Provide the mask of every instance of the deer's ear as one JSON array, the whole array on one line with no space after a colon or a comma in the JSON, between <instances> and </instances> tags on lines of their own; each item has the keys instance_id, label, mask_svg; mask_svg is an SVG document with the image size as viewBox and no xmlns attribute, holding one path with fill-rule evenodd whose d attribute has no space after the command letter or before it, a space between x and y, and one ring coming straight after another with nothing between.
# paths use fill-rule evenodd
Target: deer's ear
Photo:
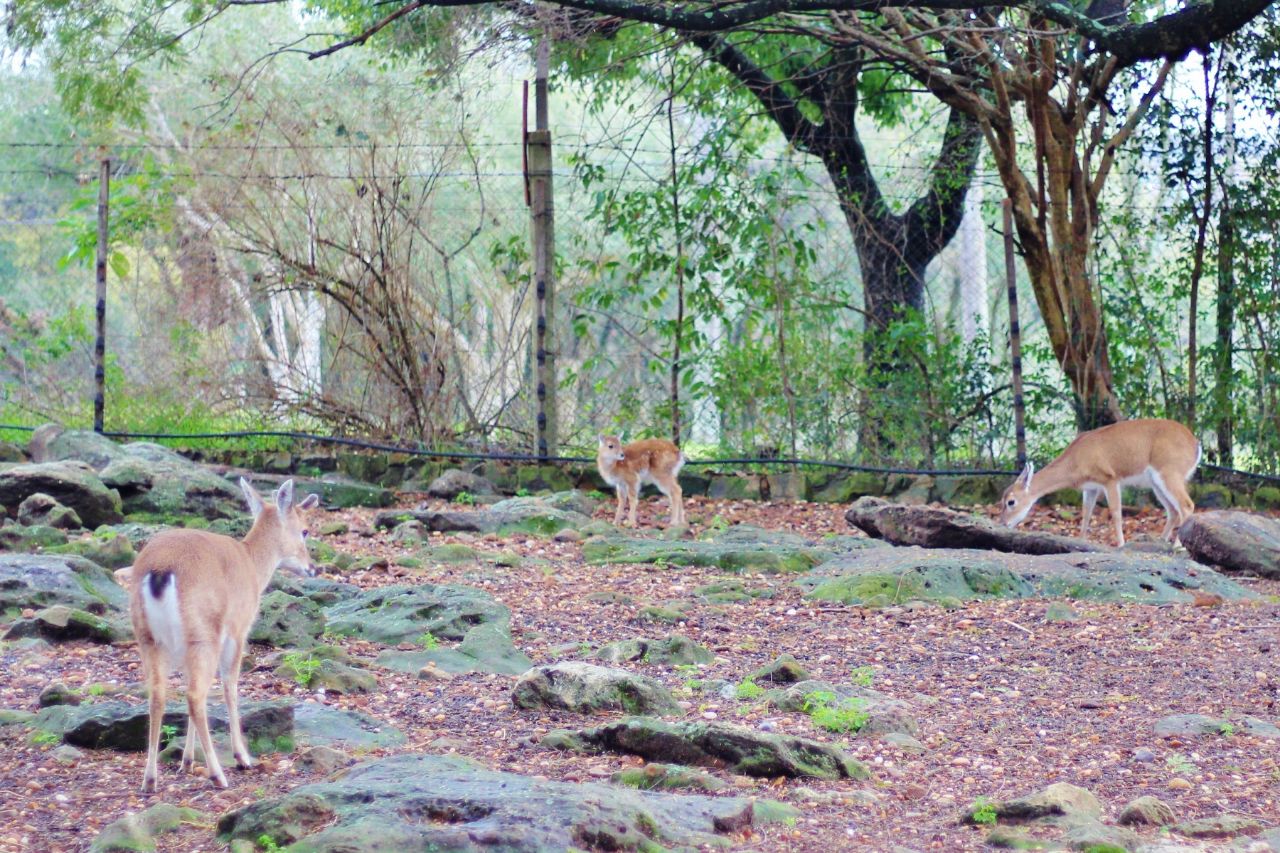
<instances>
[{"instance_id":1,"label":"deer's ear","mask_svg":"<svg viewBox=\"0 0 1280 853\"><path fill-rule=\"evenodd\" d=\"M261 513L263 508L263 502L260 496L249 481L242 476L239 480L239 484L251 515L256 520Z\"/></svg>"},{"instance_id":2,"label":"deer's ear","mask_svg":"<svg viewBox=\"0 0 1280 853\"><path fill-rule=\"evenodd\" d=\"M1023 485L1024 491L1030 491L1030 487L1034 473L1034 466L1032 462L1028 461L1019 479Z\"/></svg>"},{"instance_id":3,"label":"deer's ear","mask_svg":"<svg viewBox=\"0 0 1280 853\"><path fill-rule=\"evenodd\" d=\"M294 499L294 481L291 479L286 479L277 490L275 494L275 501L276 507L281 516L287 513L293 505Z\"/></svg>"},{"instance_id":4,"label":"deer's ear","mask_svg":"<svg viewBox=\"0 0 1280 853\"><path fill-rule=\"evenodd\" d=\"M598 442L602 447L606 441L606 436L603 434L598 434Z\"/></svg>"}]
</instances>

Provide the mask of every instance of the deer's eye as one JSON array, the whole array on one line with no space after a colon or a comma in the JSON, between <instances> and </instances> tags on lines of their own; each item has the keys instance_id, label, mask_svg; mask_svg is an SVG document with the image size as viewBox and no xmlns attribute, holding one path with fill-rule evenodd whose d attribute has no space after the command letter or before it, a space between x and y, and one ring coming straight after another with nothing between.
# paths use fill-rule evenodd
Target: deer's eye
<instances>
[{"instance_id":1,"label":"deer's eye","mask_svg":"<svg viewBox=\"0 0 1280 853\"><path fill-rule=\"evenodd\" d=\"M1016 502L1013 498L1007 501L1007 506L1012 507L1014 506Z\"/></svg>"},{"instance_id":2,"label":"deer's eye","mask_svg":"<svg viewBox=\"0 0 1280 853\"><path fill-rule=\"evenodd\" d=\"M304 529L301 531L301 535L304 540L308 538L309 534L309 530L308 529Z\"/></svg>"}]
</instances>

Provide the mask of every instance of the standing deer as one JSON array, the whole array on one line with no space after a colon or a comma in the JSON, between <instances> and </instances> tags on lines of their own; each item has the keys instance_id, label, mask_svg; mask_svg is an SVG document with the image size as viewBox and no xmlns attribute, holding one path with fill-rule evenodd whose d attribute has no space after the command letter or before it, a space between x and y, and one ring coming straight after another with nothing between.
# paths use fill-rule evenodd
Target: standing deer
<instances>
[{"instance_id":1,"label":"standing deer","mask_svg":"<svg viewBox=\"0 0 1280 853\"><path fill-rule=\"evenodd\" d=\"M679 472L687 459L674 443L661 439L646 439L623 445L615 435L600 435L597 458L598 469L604 480L615 488L618 502L613 525L620 524L629 498L628 526L635 527L640 488L646 482L652 483L670 500L671 512L669 526L682 526L686 524L682 492L677 479Z\"/></svg>"},{"instance_id":2,"label":"standing deer","mask_svg":"<svg viewBox=\"0 0 1280 853\"><path fill-rule=\"evenodd\" d=\"M310 566L302 511L318 504L317 495L310 495L295 505L293 480L286 480L275 492L268 506L247 480L239 481L254 522L243 541L201 530L175 529L156 534L142 549L125 580L130 584L130 610L149 693L149 739L142 791L157 790L158 756L168 674L177 669L187 674L188 726L180 769L194 769L194 740L198 736L210 777L219 788L228 785L212 743L208 725L206 701L216 670L222 682L233 752L239 766L249 768L253 763L241 731L238 704L238 680L245 641L258 612L261 595L278 566L308 573Z\"/></svg>"},{"instance_id":3,"label":"standing deer","mask_svg":"<svg viewBox=\"0 0 1280 853\"><path fill-rule=\"evenodd\" d=\"M1001 501L1001 522L1014 528L1022 522L1038 499L1046 494L1066 488L1082 489L1083 505L1081 537L1087 536L1091 518L1098 496L1104 493L1114 521L1117 546L1124 544L1121 486L1141 486L1152 490L1166 512L1167 520L1162 536L1167 540L1195 510L1185 484L1200 462L1201 444L1183 424L1167 419L1141 419L1121 422L1083 433L1071 442L1061 455L1038 473L1029 462L1023 472L1005 491Z\"/></svg>"}]
</instances>

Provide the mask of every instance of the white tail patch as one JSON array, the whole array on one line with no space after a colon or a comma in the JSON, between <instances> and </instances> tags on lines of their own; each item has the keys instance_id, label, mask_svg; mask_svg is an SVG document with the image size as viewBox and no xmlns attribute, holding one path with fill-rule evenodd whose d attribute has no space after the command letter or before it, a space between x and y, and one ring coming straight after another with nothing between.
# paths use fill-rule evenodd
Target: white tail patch
<instances>
[{"instance_id":1,"label":"white tail patch","mask_svg":"<svg viewBox=\"0 0 1280 853\"><path fill-rule=\"evenodd\" d=\"M181 666L185 658L187 645L180 612L176 576L172 573L148 572L143 579L142 601L146 624L154 639L157 646L163 653L171 670Z\"/></svg>"}]
</instances>

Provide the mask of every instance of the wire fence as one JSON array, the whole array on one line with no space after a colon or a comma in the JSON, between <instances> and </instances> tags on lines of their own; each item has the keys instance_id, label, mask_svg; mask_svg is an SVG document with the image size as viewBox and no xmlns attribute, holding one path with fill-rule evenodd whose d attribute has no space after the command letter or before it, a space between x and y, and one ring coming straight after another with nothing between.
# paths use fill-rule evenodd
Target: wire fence
<instances>
[{"instance_id":1,"label":"wire fence","mask_svg":"<svg viewBox=\"0 0 1280 853\"><path fill-rule=\"evenodd\" d=\"M429 449L459 438L508 447L530 446L538 413L530 388L535 362L528 209L519 141L454 138L380 145L293 140L250 145L141 143L108 147L113 166L112 273L107 309L106 434L122 437L289 438L448 458L539 459L531 453L469 455ZM552 321L559 382L555 422L563 446L589 447L597 432L668 435L677 412L682 444L707 451L690 464L805 465L882 473L1011 475L999 463L1014 458L1005 263L998 180L980 169L954 240L923 268L924 321L897 343L911 370L890 376L869 369L861 269L837 194L819 163L788 152L739 158L714 173L699 170L707 152L693 136L665 149L652 140L612 140L558 135L555 180L558 306ZM96 192L72 142L5 140L0 154L21 152L27 164L0 170L0 282L9 282L0 316L0 399L26 421L75 417L92 393L88 304L93 218L81 201ZM1023 271L1018 269L1033 455L1041 458L1064 445L1075 427L1070 396L1046 342ZM887 203L901 210L917 199L930 165L924 145L920 153L877 160ZM323 431L226 430L226 423L319 423ZM1163 211L1167 202L1134 197L1129 210ZM408 443L379 442L361 436L413 436Z\"/></svg>"}]
</instances>

